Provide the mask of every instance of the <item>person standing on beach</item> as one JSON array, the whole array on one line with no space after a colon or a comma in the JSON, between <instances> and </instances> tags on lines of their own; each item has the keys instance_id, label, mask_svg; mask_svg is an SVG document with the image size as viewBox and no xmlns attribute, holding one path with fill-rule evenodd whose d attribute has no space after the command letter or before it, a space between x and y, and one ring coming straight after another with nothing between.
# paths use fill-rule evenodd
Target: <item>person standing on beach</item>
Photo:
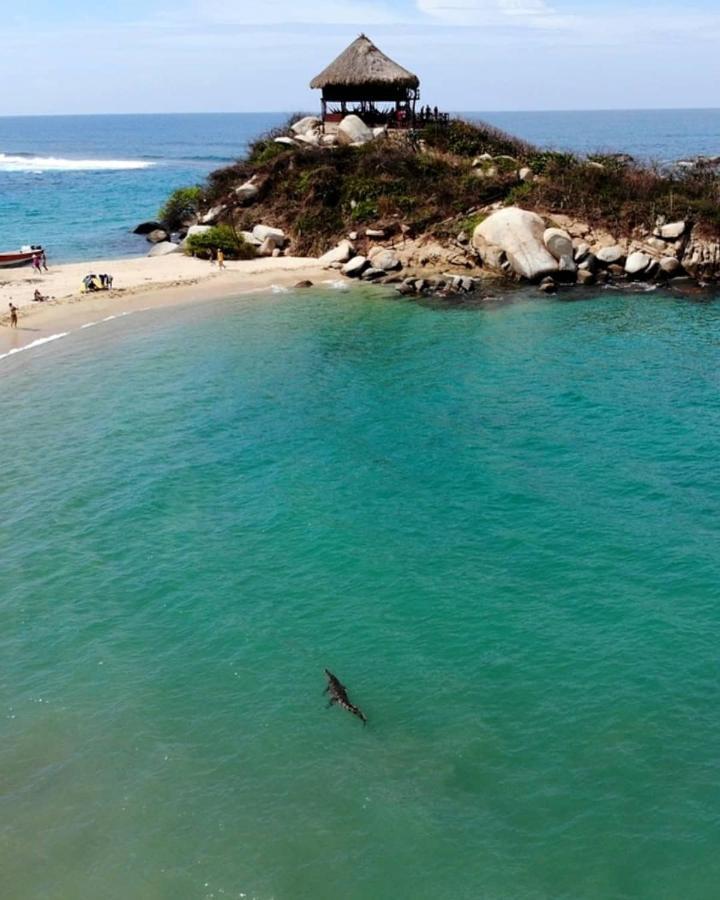
<instances>
[{"instance_id":1,"label":"person standing on beach","mask_svg":"<svg viewBox=\"0 0 720 900\"><path fill-rule=\"evenodd\" d=\"M33 271L39 273L41 272L41 258L39 253L35 253L32 258L32 263Z\"/></svg>"},{"instance_id":2,"label":"person standing on beach","mask_svg":"<svg viewBox=\"0 0 720 900\"><path fill-rule=\"evenodd\" d=\"M47 263L47 258L45 250L43 249L41 253L41 264L44 271L47 272L49 271Z\"/></svg>"},{"instance_id":3,"label":"person standing on beach","mask_svg":"<svg viewBox=\"0 0 720 900\"><path fill-rule=\"evenodd\" d=\"M222 249L218 248L216 252L216 256L217 260L218 268L223 269L225 268L224 259L224 252Z\"/></svg>"},{"instance_id":4,"label":"person standing on beach","mask_svg":"<svg viewBox=\"0 0 720 900\"><path fill-rule=\"evenodd\" d=\"M17 328L18 321L17 308L12 302L9 303L10 315L10 324L11 328Z\"/></svg>"}]
</instances>

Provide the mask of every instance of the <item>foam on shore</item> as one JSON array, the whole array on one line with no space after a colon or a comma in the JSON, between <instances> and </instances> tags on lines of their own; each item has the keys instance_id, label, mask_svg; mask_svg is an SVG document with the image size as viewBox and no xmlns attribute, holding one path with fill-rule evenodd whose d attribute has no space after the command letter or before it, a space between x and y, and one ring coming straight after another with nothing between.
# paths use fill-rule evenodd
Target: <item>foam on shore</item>
<instances>
[{"instance_id":1,"label":"foam on shore","mask_svg":"<svg viewBox=\"0 0 720 900\"><path fill-rule=\"evenodd\" d=\"M0 355L0 360L2 360L18 353L33 349L45 344L58 340L67 336L70 332L61 332L45 337L36 339L28 344L21 347L11 349L5 353Z\"/></svg>"}]
</instances>

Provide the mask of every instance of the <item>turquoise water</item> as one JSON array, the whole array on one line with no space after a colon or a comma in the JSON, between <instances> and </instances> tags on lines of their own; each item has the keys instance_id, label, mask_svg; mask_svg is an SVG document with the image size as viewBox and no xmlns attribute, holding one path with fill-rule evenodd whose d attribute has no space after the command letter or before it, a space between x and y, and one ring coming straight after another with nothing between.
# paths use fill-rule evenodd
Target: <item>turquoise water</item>
<instances>
[{"instance_id":1,"label":"turquoise water","mask_svg":"<svg viewBox=\"0 0 720 900\"><path fill-rule=\"evenodd\" d=\"M720 886L719 538L720 305L670 296L605 294L575 302L523 298L450 308L395 300L376 293L309 292L131 315L1 361L3 448L0 625L0 895L15 900L144 900L237 897L283 900L435 898L708 900ZM338 709L325 710L322 667L336 671L370 720L367 727Z\"/></svg>"}]
</instances>

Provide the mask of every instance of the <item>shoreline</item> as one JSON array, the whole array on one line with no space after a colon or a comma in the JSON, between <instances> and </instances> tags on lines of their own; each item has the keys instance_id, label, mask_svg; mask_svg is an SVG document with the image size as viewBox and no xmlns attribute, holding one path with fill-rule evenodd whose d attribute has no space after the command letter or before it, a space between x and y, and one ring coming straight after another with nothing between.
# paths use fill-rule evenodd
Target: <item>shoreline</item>
<instances>
[{"instance_id":1,"label":"shoreline","mask_svg":"<svg viewBox=\"0 0 720 900\"><path fill-rule=\"evenodd\" d=\"M288 288L303 280L330 280L333 275L314 258L296 257L267 258L245 261L227 261L225 270L220 270L206 262L177 254L167 257L151 258L147 257L59 265L40 276L30 270L0 270L0 359L34 345L52 340L57 334L77 329L99 320L142 310L178 306L186 303L216 300L232 294L245 294L266 291L275 286ZM81 293L79 287L85 274L107 272L114 277L113 291ZM20 309L17 329L10 328L7 310L11 301ZM31 299L36 288L53 299L38 303Z\"/></svg>"}]
</instances>

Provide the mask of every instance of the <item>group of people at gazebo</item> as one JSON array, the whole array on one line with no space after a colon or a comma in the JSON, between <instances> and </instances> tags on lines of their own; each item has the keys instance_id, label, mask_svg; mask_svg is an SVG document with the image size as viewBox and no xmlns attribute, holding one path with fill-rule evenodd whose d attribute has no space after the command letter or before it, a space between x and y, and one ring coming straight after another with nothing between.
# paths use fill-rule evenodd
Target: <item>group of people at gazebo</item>
<instances>
[{"instance_id":1,"label":"group of people at gazebo","mask_svg":"<svg viewBox=\"0 0 720 900\"><path fill-rule=\"evenodd\" d=\"M448 122L449 116L425 105L418 114L419 78L396 63L384 54L364 35L360 35L348 48L311 82L311 88L322 90L322 123L338 123L348 114L358 115L367 126L411 129L423 124Z\"/></svg>"}]
</instances>

